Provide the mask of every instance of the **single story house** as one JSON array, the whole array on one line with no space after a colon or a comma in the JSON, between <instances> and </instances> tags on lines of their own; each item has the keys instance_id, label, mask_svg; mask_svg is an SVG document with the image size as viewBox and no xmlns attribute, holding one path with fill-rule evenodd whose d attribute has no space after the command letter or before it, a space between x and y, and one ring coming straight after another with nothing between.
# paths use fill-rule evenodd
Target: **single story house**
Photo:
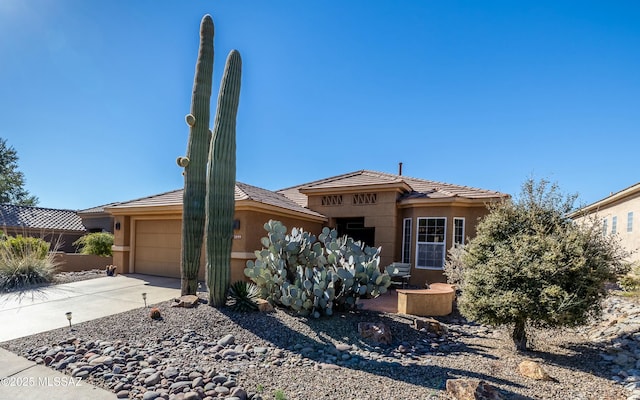
<instances>
[{"instance_id":1,"label":"single story house","mask_svg":"<svg viewBox=\"0 0 640 400\"><path fill-rule=\"evenodd\" d=\"M86 228L88 233L105 232L114 233L114 217L104 209L107 207L111 207L116 205L119 203L111 203L104 205L98 206L87 209L76 211L82 220L83 224Z\"/></svg>"},{"instance_id":2,"label":"single story house","mask_svg":"<svg viewBox=\"0 0 640 400\"><path fill-rule=\"evenodd\" d=\"M408 177L400 175L361 170L295 186L274 192L238 182L235 191L235 224L231 271L231 281L244 279L246 261L254 258L254 251L262 248L260 240L266 233L262 225L270 219L280 220L290 229L297 226L317 234L325 226L337 229L339 234L347 234L372 246L382 246L381 261L383 266L396 261L410 263L412 267L410 283L421 287L426 282L444 281L443 268L447 251L456 243L463 243L475 234L477 220L488 213L487 203L507 199L509 195L499 192ZM181 237L182 189L104 207L114 218L115 224L113 254L113 263L124 273L140 273L179 277ZM200 276L204 277L204 257L202 257Z\"/></svg>"},{"instance_id":3,"label":"single story house","mask_svg":"<svg viewBox=\"0 0 640 400\"><path fill-rule=\"evenodd\" d=\"M72 243L88 232L77 212L72 210L57 209L15 205L7 204L0 204L0 228L6 235L13 236L18 235L41 238L52 244L51 250L58 246L57 251L63 252L74 253L76 250Z\"/></svg>"},{"instance_id":4,"label":"single story house","mask_svg":"<svg viewBox=\"0 0 640 400\"><path fill-rule=\"evenodd\" d=\"M575 221L585 221L591 218L595 218L602 223L602 231L603 235L617 235L623 248L631 254L627 261L636 263L640 261L640 183L637 183L611 195L588 205L573 213L571 216Z\"/></svg>"}]
</instances>

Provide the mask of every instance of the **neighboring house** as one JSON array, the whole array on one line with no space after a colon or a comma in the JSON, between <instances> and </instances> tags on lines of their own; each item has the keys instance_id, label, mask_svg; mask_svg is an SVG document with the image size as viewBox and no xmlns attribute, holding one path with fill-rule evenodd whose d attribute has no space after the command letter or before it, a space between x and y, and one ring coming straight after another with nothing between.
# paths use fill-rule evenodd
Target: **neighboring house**
<instances>
[{"instance_id":1,"label":"neighboring house","mask_svg":"<svg viewBox=\"0 0 640 400\"><path fill-rule=\"evenodd\" d=\"M640 262L640 182L582 208L571 215L572 218L577 221L584 221L589 218L595 218L601 222L603 234L608 235L615 235L620 239L620 243L624 249L631 253L630 257L626 260L630 262Z\"/></svg>"},{"instance_id":2,"label":"neighboring house","mask_svg":"<svg viewBox=\"0 0 640 400\"><path fill-rule=\"evenodd\" d=\"M0 204L0 229L8 235L13 236L20 235L41 238L51 243L54 250L57 245L57 251L73 253L77 250L72 243L88 232L77 212L77 211L36 207Z\"/></svg>"},{"instance_id":3,"label":"neighboring house","mask_svg":"<svg viewBox=\"0 0 640 400\"><path fill-rule=\"evenodd\" d=\"M421 286L426 282L444 281L443 268L447 251L456 243L463 243L475 234L477 220L488 213L486 203L508 198L504 193L413 178L397 175L362 170L300 185L274 192L237 182L235 196L235 224L231 271L231 281L243 279L246 261L255 258L254 251L263 248L259 239L267 234L262 225L270 219L280 220L290 229L297 226L318 234L324 226L336 228L339 234L347 234L371 246L382 247L381 259L382 267L398 260L412 264L411 284ZM132 272L179 277L181 237L182 189L153 196L121 203L104 209L115 217L114 264L120 267L121 272ZM200 273L204 277L204 256Z\"/></svg>"},{"instance_id":4,"label":"neighboring house","mask_svg":"<svg viewBox=\"0 0 640 400\"><path fill-rule=\"evenodd\" d=\"M105 232L114 233L114 219L112 215L105 210L105 208L117 205L119 203L111 203L104 205L98 206L87 209L81 210L77 212L81 218L84 225L89 233L100 232Z\"/></svg>"}]
</instances>

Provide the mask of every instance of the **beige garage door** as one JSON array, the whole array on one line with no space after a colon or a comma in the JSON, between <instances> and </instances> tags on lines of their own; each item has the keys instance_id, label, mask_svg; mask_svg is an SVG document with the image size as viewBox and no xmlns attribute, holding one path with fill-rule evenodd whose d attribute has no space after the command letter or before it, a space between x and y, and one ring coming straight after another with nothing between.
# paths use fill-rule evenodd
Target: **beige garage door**
<instances>
[{"instance_id":1,"label":"beige garage door","mask_svg":"<svg viewBox=\"0 0 640 400\"><path fill-rule=\"evenodd\" d=\"M134 267L136 273L173 277L180 278L181 223L181 220L137 220L135 228L135 240Z\"/></svg>"}]
</instances>

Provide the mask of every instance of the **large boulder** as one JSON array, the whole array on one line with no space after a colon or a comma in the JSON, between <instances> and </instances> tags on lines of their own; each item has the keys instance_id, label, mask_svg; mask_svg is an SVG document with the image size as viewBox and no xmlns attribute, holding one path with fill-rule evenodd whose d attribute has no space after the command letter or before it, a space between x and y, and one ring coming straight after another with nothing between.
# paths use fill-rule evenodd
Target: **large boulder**
<instances>
[{"instance_id":1,"label":"large boulder","mask_svg":"<svg viewBox=\"0 0 640 400\"><path fill-rule=\"evenodd\" d=\"M537 380L552 380L552 379L541 365L533 361L527 360L521 362L518 366L518 370L521 375L525 377Z\"/></svg>"}]
</instances>

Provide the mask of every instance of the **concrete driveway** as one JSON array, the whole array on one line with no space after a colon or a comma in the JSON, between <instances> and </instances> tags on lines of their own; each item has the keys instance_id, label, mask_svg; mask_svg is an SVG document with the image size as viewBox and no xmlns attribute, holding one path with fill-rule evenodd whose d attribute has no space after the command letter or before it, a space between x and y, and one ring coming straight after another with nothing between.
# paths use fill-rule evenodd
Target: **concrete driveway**
<instances>
[{"instance_id":1,"label":"concrete driveway","mask_svg":"<svg viewBox=\"0 0 640 400\"><path fill-rule=\"evenodd\" d=\"M68 326L68 322L65 313L69 311L73 312L71 323L79 323L145 306L141 293L147 293L147 303L151 304L166 301L180 296L180 280L155 276L133 274L100 278L46 287L16 293L0 294L0 342Z\"/></svg>"},{"instance_id":2,"label":"concrete driveway","mask_svg":"<svg viewBox=\"0 0 640 400\"><path fill-rule=\"evenodd\" d=\"M0 294L0 343L9 340L67 326L66 312L72 311L72 323L79 323L145 306L141 293L147 293L147 304L163 302L180 296L180 279L134 274L99 278L77 282L33 289L17 293ZM84 382L78 381L50 368L40 365L0 348L0 398L30 398L37 397L51 399L116 399L115 394Z\"/></svg>"},{"instance_id":3,"label":"concrete driveway","mask_svg":"<svg viewBox=\"0 0 640 400\"><path fill-rule=\"evenodd\" d=\"M134 274L99 278L59 285L44 287L17 293L0 294L0 342L9 340L67 326L66 312L72 312L72 323L79 323L145 306L141 293L147 293L147 304L163 302L180 296L180 279Z\"/></svg>"}]
</instances>

